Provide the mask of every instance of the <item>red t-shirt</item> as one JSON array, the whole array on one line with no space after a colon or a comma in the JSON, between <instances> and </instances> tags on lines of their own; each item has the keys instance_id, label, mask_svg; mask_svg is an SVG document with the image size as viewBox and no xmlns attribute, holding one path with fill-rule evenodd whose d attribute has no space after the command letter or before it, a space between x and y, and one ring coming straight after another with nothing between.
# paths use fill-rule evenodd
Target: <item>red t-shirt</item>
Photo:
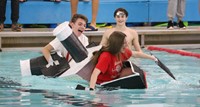
<instances>
[{"instance_id":1,"label":"red t-shirt","mask_svg":"<svg viewBox=\"0 0 200 107\"><path fill-rule=\"evenodd\" d=\"M96 68L98 68L101 72L98 77L97 81L97 85L98 84L108 81L115 79L119 76L119 72L121 71L123 64L122 66L122 61L124 61L128 59L132 56L132 51L127 48L126 48L124 53L122 53L120 54L121 58L121 60L118 60L116 56L111 54L112 53L106 52L101 53L100 57L99 55L98 63L96 64Z\"/></svg>"}]
</instances>

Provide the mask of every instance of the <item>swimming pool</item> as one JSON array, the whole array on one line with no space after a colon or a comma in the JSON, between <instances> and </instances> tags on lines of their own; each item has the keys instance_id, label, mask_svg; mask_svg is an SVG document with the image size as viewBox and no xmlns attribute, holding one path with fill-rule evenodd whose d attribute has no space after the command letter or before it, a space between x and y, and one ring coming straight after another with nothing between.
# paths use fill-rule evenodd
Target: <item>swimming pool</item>
<instances>
[{"instance_id":1,"label":"swimming pool","mask_svg":"<svg viewBox=\"0 0 200 107\"><path fill-rule=\"evenodd\" d=\"M137 63L141 63L138 65L147 72L147 77L148 89L140 89L131 90L121 89L109 91L102 90L94 92L75 90L76 84L81 84L86 85L87 83L74 76L66 78L48 78L43 76L39 76L21 77L19 63L20 60L28 59L36 57L41 55L41 53L36 51L9 51L5 52L1 52L0 55L0 105L5 106L33 106L48 107L79 106L83 106L87 107L89 106L100 107L98 106L105 107L111 106L114 107L133 107L145 107L149 106L158 107L200 107L200 82L199 84L200 76L200 59L172 54L167 53L163 52L153 51L151 52L158 57L163 63L169 67L171 71L174 75L176 77L177 81L174 80L170 77L161 69L153 62L148 60L137 60ZM190 50L196 52L200 53L200 50ZM149 51L143 50L147 53Z\"/></svg>"}]
</instances>

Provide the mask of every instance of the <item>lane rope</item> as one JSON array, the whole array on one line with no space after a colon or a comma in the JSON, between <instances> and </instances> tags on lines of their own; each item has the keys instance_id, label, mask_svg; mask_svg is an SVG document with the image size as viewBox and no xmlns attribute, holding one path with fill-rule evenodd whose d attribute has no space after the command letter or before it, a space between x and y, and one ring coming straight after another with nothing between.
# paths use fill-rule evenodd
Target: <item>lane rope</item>
<instances>
[{"instance_id":1,"label":"lane rope","mask_svg":"<svg viewBox=\"0 0 200 107\"><path fill-rule=\"evenodd\" d=\"M147 49L153 51L151 50L159 51L163 51L174 54L178 54L184 56L188 56L193 57L200 58L200 54L198 53L190 52L182 50L178 50L166 48L157 47L153 46L148 46Z\"/></svg>"}]
</instances>

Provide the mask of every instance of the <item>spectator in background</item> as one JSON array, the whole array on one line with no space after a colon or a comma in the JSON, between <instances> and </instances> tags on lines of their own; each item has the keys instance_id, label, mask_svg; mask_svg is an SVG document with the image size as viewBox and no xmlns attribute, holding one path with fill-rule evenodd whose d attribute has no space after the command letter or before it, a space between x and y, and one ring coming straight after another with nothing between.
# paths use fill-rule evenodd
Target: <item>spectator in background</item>
<instances>
[{"instance_id":1,"label":"spectator in background","mask_svg":"<svg viewBox=\"0 0 200 107\"><path fill-rule=\"evenodd\" d=\"M168 0L168 10L167 14L168 18L168 22L167 29L172 29L174 28L174 24L173 20L174 20L176 14L178 20L177 25L177 27L182 28L186 28L186 27L183 22L182 19L184 17L185 11L185 0Z\"/></svg>"},{"instance_id":2,"label":"spectator in background","mask_svg":"<svg viewBox=\"0 0 200 107\"><path fill-rule=\"evenodd\" d=\"M97 31L98 29L96 27L96 19L98 11L99 4L99 0L92 0L92 19L90 25L89 25L87 29L86 27L86 31ZM79 0L70 0L71 6L71 16L72 16L77 13L78 4Z\"/></svg>"},{"instance_id":3,"label":"spectator in background","mask_svg":"<svg viewBox=\"0 0 200 107\"><path fill-rule=\"evenodd\" d=\"M20 32L22 28L18 23L19 15L19 0L11 0L11 15L12 25L11 27L12 31ZM0 0L0 32L3 31L4 27L4 22L6 19L5 12L6 14L6 8L7 0Z\"/></svg>"}]
</instances>

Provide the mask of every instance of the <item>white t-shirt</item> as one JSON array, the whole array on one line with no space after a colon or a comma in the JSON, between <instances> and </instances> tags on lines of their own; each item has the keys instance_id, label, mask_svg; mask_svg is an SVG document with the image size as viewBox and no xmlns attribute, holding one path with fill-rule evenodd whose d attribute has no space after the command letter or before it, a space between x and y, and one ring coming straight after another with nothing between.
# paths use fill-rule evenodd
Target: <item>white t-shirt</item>
<instances>
[{"instance_id":1,"label":"white t-shirt","mask_svg":"<svg viewBox=\"0 0 200 107\"><path fill-rule=\"evenodd\" d=\"M66 57L66 56L68 52L62 44L58 39L59 38L56 38L49 43L52 47L53 47L56 52L61 52L61 55L65 57ZM88 44L89 44L88 39L83 33L82 35L78 37L78 38L85 48ZM69 59L71 59L71 56L69 56Z\"/></svg>"}]
</instances>

